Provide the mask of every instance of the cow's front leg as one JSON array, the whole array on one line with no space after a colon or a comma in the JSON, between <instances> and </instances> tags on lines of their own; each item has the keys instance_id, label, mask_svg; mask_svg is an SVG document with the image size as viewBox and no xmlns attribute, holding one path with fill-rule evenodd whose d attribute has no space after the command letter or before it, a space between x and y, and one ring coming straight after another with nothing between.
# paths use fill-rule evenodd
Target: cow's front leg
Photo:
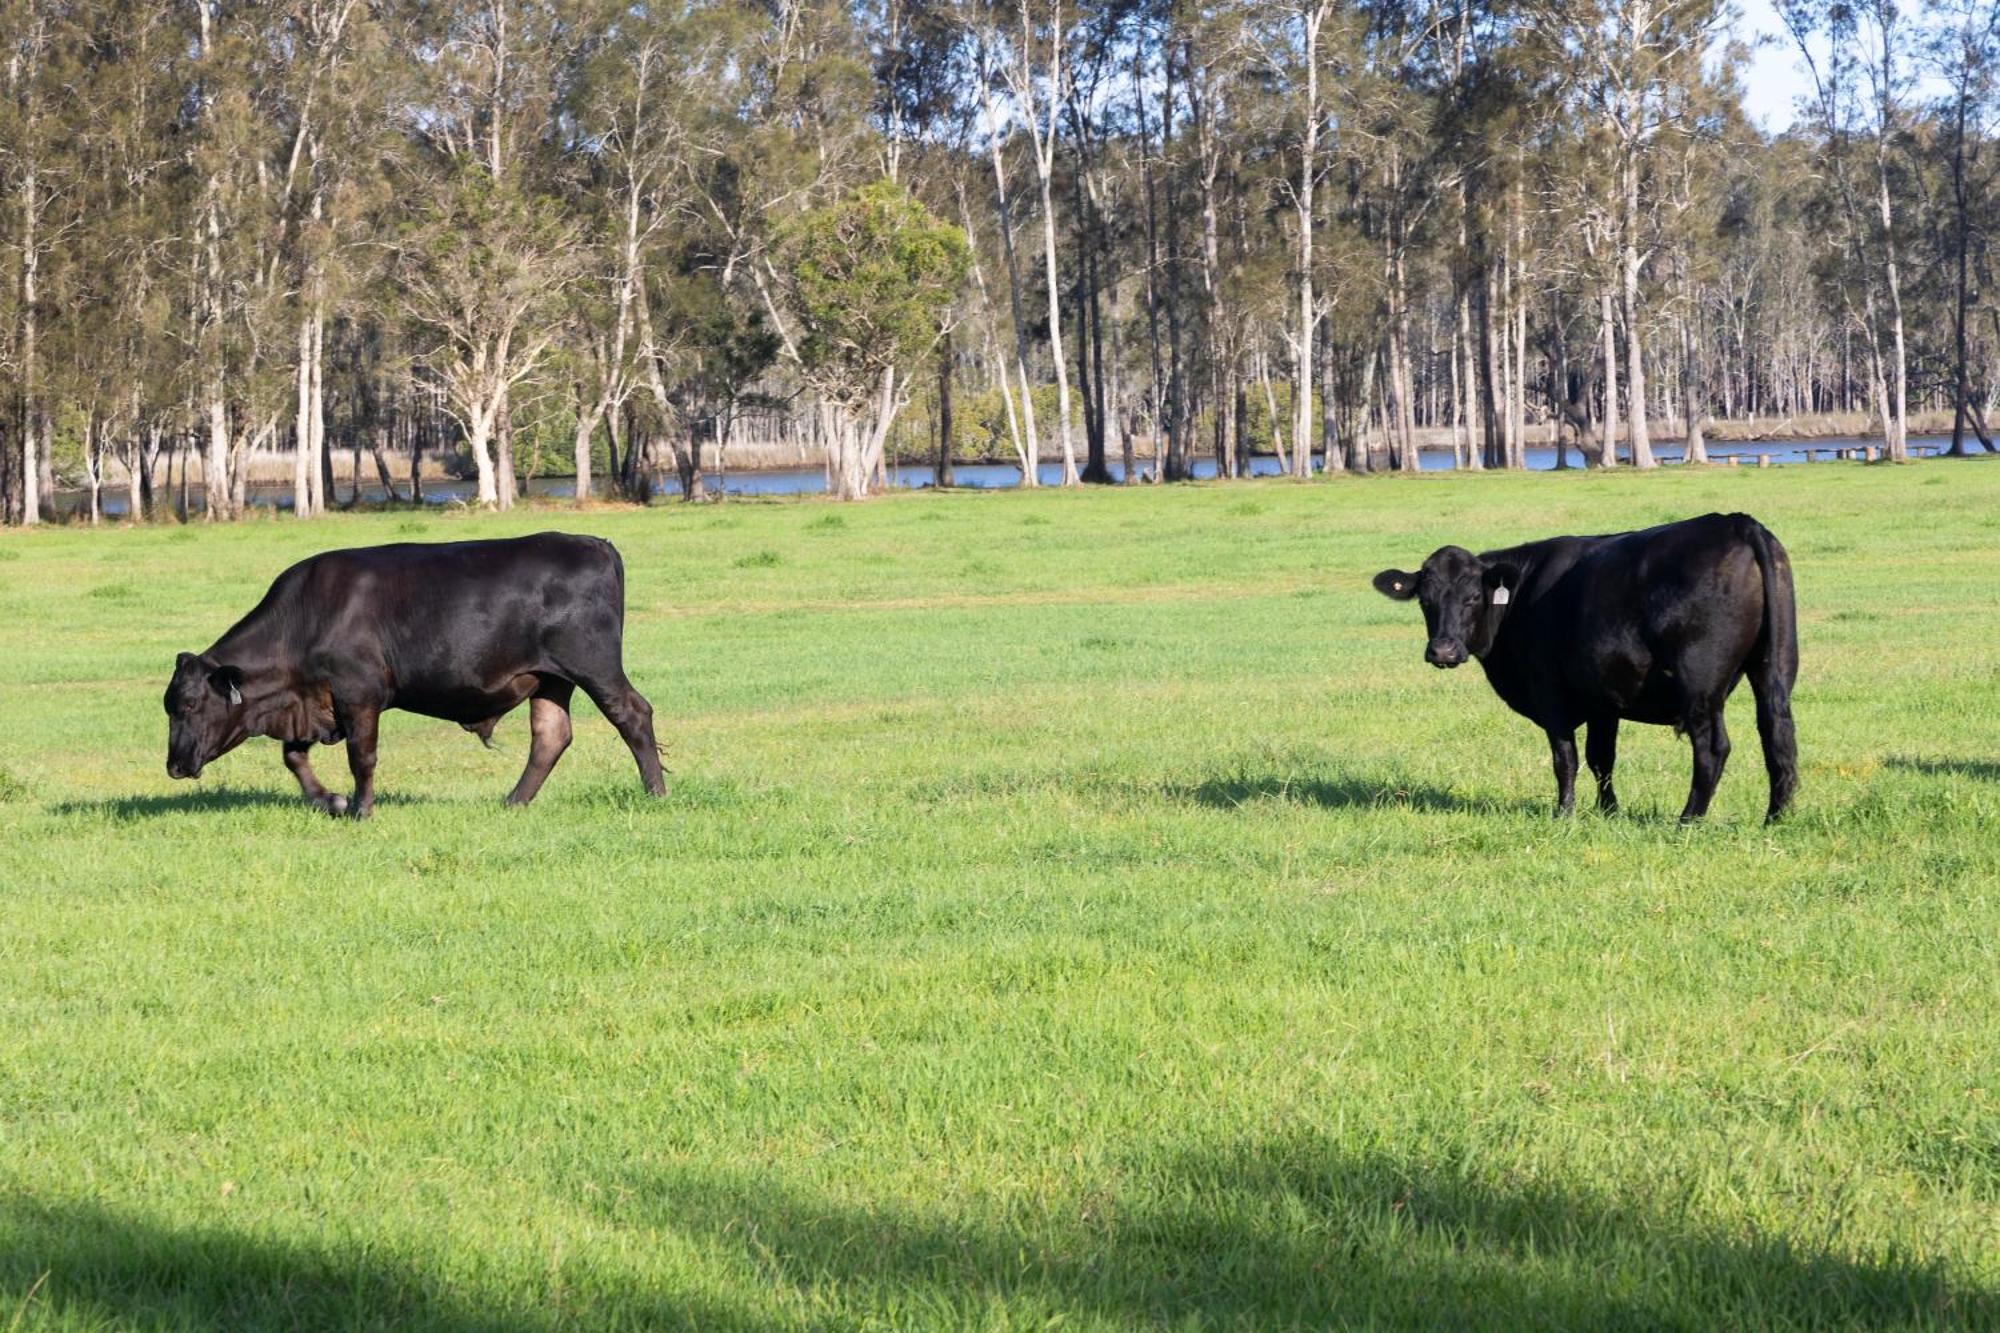
<instances>
[{"instance_id":1,"label":"cow's front leg","mask_svg":"<svg viewBox=\"0 0 2000 1333\"><path fill-rule=\"evenodd\" d=\"M1558 817L1569 816L1573 812L1578 759L1573 729L1548 728L1547 732L1558 789L1558 803L1555 813Z\"/></svg>"},{"instance_id":2,"label":"cow's front leg","mask_svg":"<svg viewBox=\"0 0 2000 1333\"><path fill-rule=\"evenodd\" d=\"M358 820L372 815L375 797L374 777L376 762L379 710L373 707L357 707L345 710L340 722L346 741L348 760L356 788L347 812Z\"/></svg>"},{"instance_id":3,"label":"cow's front leg","mask_svg":"<svg viewBox=\"0 0 2000 1333\"><path fill-rule=\"evenodd\" d=\"M283 747L284 763L298 782L305 798L312 804L328 814L337 815L344 813L348 807L347 798L331 792L320 782L312 769L308 757L312 742L284 742Z\"/></svg>"}]
</instances>

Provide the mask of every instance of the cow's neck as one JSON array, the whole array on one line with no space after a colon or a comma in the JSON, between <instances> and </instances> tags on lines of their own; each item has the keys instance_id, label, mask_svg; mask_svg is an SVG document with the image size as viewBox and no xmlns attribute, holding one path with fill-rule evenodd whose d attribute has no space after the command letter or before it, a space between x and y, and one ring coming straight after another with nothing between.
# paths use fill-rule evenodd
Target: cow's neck
<instances>
[{"instance_id":1,"label":"cow's neck","mask_svg":"<svg viewBox=\"0 0 2000 1333\"><path fill-rule=\"evenodd\" d=\"M282 659L279 628L261 606L235 624L209 648L206 656L219 664L237 667L249 680L268 673Z\"/></svg>"},{"instance_id":2,"label":"cow's neck","mask_svg":"<svg viewBox=\"0 0 2000 1333\"><path fill-rule=\"evenodd\" d=\"M260 607L231 628L209 650L208 655L216 662L238 668L243 677L240 687L244 702L244 723L251 734L298 742L329 742L338 738L329 691L300 680L295 668L296 653L287 651L280 626Z\"/></svg>"}]
</instances>

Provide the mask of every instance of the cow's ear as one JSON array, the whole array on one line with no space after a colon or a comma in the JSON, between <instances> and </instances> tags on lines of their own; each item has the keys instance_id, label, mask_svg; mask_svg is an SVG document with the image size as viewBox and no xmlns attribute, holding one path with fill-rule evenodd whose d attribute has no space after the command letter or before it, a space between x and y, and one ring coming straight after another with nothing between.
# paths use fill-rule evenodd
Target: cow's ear
<instances>
[{"instance_id":1,"label":"cow's ear","mask_svg":"<svg viewBox=\"0 0 2000 1333\"><path fill-rule=\"evenodd\" d=\"M224 665L214 668L210 674L210 683L217 693L226 697L232 706L240 705L242 701L241 687L244 677L242 671L238 667Z\"/></svg>"},{"instance_id":2,"label":"cow's ear","mask_svg":"<svg viewBox=\"0 0 2000 1333\"><path fill-rule=\"evenodd\" d=\"M1518 586L1521 575L1517 566L1503 562L1486 565L1482 574L1482 580L1493 605L1506 605L1513 590Z\"/></svg>"},{"instance_id":3,"label":"cow's ear","mask_svg":"<svg viewBox=\"0 0 2000 1333\"><path fill-rule=\"evenodd\" d=\"M1405 601L1415 596L1418 575L1397 569L1386 569L1375 575L1372 581L1374 588L1383 595L1398 601Z\"/></svg>"}]
</instances>

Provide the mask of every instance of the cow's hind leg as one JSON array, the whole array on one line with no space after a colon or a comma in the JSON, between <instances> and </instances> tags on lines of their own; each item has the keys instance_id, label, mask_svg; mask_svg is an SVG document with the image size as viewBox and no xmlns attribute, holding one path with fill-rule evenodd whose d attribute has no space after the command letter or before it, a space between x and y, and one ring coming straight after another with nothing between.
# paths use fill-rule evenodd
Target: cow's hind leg
<instances>
[{"instance_id":1,"label":"cow's hind leg","mask_svg":"<svg viewBox=\"0 0 2000 1333\"><path fill-rule=\"evenodd\" d=\"M1730 752L1730 743L1724 723L1722 704L1718 703L1712 707L1700 710L1691 717L1685 727L1693 748L1693 774L1689 798L1680 818L1684 824L1699 819L1706 814Z\"/></svg>"},{"instance_id":2,"label":"cow's hind leg","mask_svg":"<svg viewBox=\"0 0 2000 1333\"><path fill-rule=\"evenodd\" d=\"M529 756L522 775L505 802L511 806L526 806L534 799L549 774L570 743L572 730L569 708L573 687L569 682L549 680L530 699L530 722L531 740Z\"/></svg>"},{"instance_id":3,"label":"cow's hind leg","mask_svg":"<svg viewBox=\"0 0 2000 1333\"><path fill-rule=\"evenodd\" d=\"M1790 700L1793 674L1782 661L1767 660L1752 662L1747 674L1756 703L1757 722L1769 783L1767 822L1777 820L1790 803L1798 786L1797 745Z\"/></svg>"},{"instance_id":4,"label":"cow's hind leg","mask_svg":"<svg viewBox=\"0 0 2000 1333\"><path fill-rule=\"evenodd\" d=\"M621 670L613 676L581 682L592 701L620 733L635 757L646 792L656 796L665 794L664 775L653 727L653 711L650 704L631 684Z\"/></svg>"},{"instance_id":5,"label":"cow's hind leg","mask_svg":"<svg viewBox=\"0 0 2000 1333\"><path fill-rule=\"evenodd\" d=\"M1552 761L1558 786L1558 803L1555 813L1558 817L1570 815L1574 809L1575 783L1578 766L1574 729L1549 728L1547 733L1550 744Z\"/></svg>"},{"instance_id":6,"label":"cow's hind leg","mask_svg":"<svg viewBox=\"0 0 2000 1333\"><path fill-rule=\"evenodd\" d=\"M1613 775L1616 759L1619 719L1615 714L1592 719L1587 725L1585 758L1597 784L1597 804L1601 813L1610 814L1617 812L1618 803L1613 784Z\"/></svg>"},{"instance_id":7,"label":"cow's hind leg","mask_svg":"<svg viewBox=\"0 0 2000 1333\"><path fill-rule=\"evenodd\" d=\"M298 782L305 798L312 804L328 814L337 815L344 813L349 805L346 798L331 792L320 782L311 767L308 756L312 742L284 742L283 747L283 758L286 766Z\"/></svg>"}]
</instances>

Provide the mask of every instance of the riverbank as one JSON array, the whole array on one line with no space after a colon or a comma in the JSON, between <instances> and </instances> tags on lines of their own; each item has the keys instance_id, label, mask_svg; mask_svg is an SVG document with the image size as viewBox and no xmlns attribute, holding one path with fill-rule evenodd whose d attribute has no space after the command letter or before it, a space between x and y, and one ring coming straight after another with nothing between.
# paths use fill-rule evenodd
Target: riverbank
<instances>
[{"instance_id":1,"label":"riverbank","mask_svg":"<svg viewBox=\"0 0 2000 1333\"><path fill-rule=\"evenodd\" d=\"M1848 440L1867 443L1873 419L1866 412L1712 420L1704 429L1710 443L1790 442ZM710 452L708 474L786 472L815 469L822 464L817 454L789 443L749 440L733 444L720 459ZM247 459L249 481L265 486L290 485L293 457L289 451L253 451ZM1950 412L1924 412L1911 414L1912 435L1948 434L1952 424ZM356 474L353 452L336 448L329 455L336 486L351 490ZM421 475L425 484L465 479L445 466L451 456L425 455ZM1420 450L1448 452L1454 447L1450 428L1422 428L1417 432ZM397 487L406 489L411 469L408 453L392 451L387 455ZM1655 422L1654 444L1678 446L1684 437L1675 422ZM1547 422L1527 426L1527 444L1550 448L1553 434ZM1010 456L953 460L956 467L1011 466L1016 461ZM364 484L380 484L372 454L361 454L359 476ZM124 470L114 461L107 463L106 488L124 484ZM1142 439L1135 450L1142 467L1150 466L1152 442ZM928 454L911 453L896 460L899 465L929 464ZM1198 453L1195 457L1213 462L1212 454ZM1043 463L1059 462L1059 457L1048 456ZM568 473L549 473L551 479Z\"/></svg>"}]
</instances>

